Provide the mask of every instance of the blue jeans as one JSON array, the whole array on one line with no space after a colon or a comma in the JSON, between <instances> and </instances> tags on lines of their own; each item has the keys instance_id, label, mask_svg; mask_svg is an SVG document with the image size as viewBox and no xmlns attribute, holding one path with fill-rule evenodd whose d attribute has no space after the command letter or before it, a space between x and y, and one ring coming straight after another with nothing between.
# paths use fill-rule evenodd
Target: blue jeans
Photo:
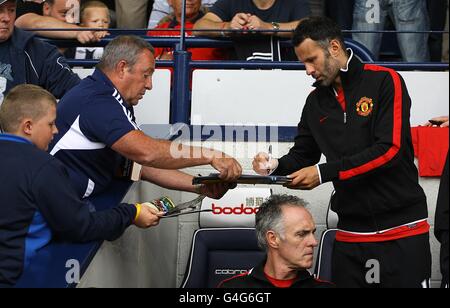
<instances>
[{"instance_id":1,"label":"blue jeans","mask_svg":"<svg viewBox=\"0 0 450 308\"><path fill-rule=\"evenodd\" d=\"M429 31L429 21L426 4L426 0L355 0L355 4L353 18L353 30L374 31L384 30L385 21L388 15L391 17L397 31ZM411 62L424 62L429 61L428 40L428 33L424 34L408 33L398 33L397 38L401 53L404 61ZM381 43L382 33L353 33L353 39L365 45L373 54L376 60L378 59Z\"/></svg>"}]
</instances>

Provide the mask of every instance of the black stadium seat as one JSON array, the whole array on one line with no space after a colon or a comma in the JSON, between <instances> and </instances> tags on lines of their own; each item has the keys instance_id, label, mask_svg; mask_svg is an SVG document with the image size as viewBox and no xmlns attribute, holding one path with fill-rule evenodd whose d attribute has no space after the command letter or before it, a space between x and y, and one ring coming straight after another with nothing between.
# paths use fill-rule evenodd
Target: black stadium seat
<instances>
[{"instance_id":1,"label":"black stadium seat","mask_svg":"<svg viewBox=\"0 0 450 308\"><path fill-rule=\"evenodd\" d=\"M320 242L316 259L316 264L314 274L316 278L324 281L328 281L333 282L332 275L332 256L335 238L336 233L337 229L326 229L322 234Z\"/></svg>"},{"instance_id":2,"label":"black stadium seat","mask_svg":"<svg viewBox=\"0 0 450 308\"><path fill-rule=\"evenodd\" d=\"M332 257L336 233L337 229L338 217L336 213L331 210L331 203L334 196L334 190L331 196L326 217L326 223L327 228L323 231L318 248L316 259L316 263L314 273L315 277L320 280L333 282L332 275Z\"/></svg>"},{"instance_id":3,"label":"black stadium seat","mask_svg":"<svg viewBox=\"0 0 450 308\"><path fill-rule=\"evenodd\" d=\"M184 280L181 286L183 288L212 288L217 287L220 282L226 279L245 272L262 262L266 254L258 247L254 228L210 228L206 229L199 229L194 233L191 252Z\"/></svg>"}]
</instances>

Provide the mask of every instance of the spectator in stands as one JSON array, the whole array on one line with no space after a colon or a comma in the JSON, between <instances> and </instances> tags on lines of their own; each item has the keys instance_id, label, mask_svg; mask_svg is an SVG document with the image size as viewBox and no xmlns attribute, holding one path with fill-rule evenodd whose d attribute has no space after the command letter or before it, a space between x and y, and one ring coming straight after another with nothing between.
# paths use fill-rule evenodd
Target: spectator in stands
<instances>
[{"instance_id":1,"label":"spectator in stands","mask_svg":"<svg viewBox=\"0 0 450 308\"><path fill-rule=\"evenodd\" d=\"M442 278L441 288L448 288L449 282L449 154L447 154L447 158L444 170L441 179L437 203L435 218L435 229L434 233L436 237L441 244L440 255L440 266L441 270Z\"/></svg>"},{"instance_id":2,"label":"spectator in stands","mask_svg":"<svg viewBox=\"0 0 450 308\"><path fill-rule=\"evenodd\" d=\"M142 174L143 179L167 188L200 193L217 198L222 196L230 185L226 184L192 186L193 177L176 169L208 164L218 170L222 179L231 182L241 175L242 169L238 162L221 152L181 145L167 141L153 139L139 130L135 121L133 108L152 87L152 77L155 67L154 51L152 46L141 38L130 36L119 36L106 46L104 54L93 75L85 79L59 102L57 125L60 130L50 147L50 153L62 161L68 168L74 185L80 195L85 197L103 191L110 183L114 174L124 157L143 165Z\"/></svg>"},{"instance_id":3,"label":"spectator in stands","mask_svg":"<svg viewBox=\"0 0 450 308\"><path fill-rule=\"evenodd\" d=\"M444 31L446 23L448 12L448 0L427 0L427 4L430 23L430 31ZM428 44L430 52L430 60L434 62L441 62L443 54L443 33L430 33L429 38Z\"/></svg>"},{"instance_id":4,"label":"spectator in stands","mask_svg":"<svg viewBox=\"0 0 450 308\"><path fill-rule=\"evenodd\" d=\"M326 16L337 22L341 29L346 30L352 30L353 20L354 0L342 0L338 1L334 0L309 0L310 5L312 13L311 16ZM351 33L347 33L343 36L351 38Z\"/></svg>"},{"instance_id":5,"label":"spectator in stands","mask_svg":"<svg viewBox=\"0 0 450 308\"><path fill-rule=\"evenodd\" d=\"M443 37L442 58L442 62L444 62L448 63L449 61L449 46L450 48L449 41L449 10L447 10L447 14L445 28L443 29L447 32Z\"/></svg>"},{"instance_id":6,"label":"spectator in stands","mask_svg":"<svg viewBox=\"0 0 450 308\"><path fill-rule=\"evenodd\" d=\"M235 41L235 48L238 59L250 61L255 60L275 61L296 59L292 48L283 49L280 45L279 37L290 37L292 33L273 33L277 30L293 30L297 26L301 19L310 14L309 3L305 0L219 0L213 6L207 14L195 23L194 30L211 29L217 29L217 32L205 32L197 31L193 33L196 35L211 36L215 37L220 36L232 36ZM233 35L223 30L242 30L240 34ZM265 30L264 34L248 34L254 30Z\"/></svg>"},{"instance_id":7,"label":"spectator in stands","mask_svg":"<svg viewBox=\"0 0 450 308\"><path fill-rule=\"evenodd\" d=\"M55 47L35 38L33 34L23 31L14 27L14 23L16 14L16 2L13 0L0 0L0 104L10 89L17 85L25 83L38 85L46 89L59 99L70 89L75 85L79 83L79 77L71 71L64 59Z\"/></svg>"},{"instance_id":8,"label":"spectator in stands","mask_svg":"<svg viewBox=\"0 0 450 308\"><path fill-rule=\"evenodd\" d=\"M173 14L163 19L163 22L157 27L160 29L181 29L182 0L168 0L168 1L173 9ZM192 60L219 60L226 59L226 55L221 49L215 48L192 48L188 49L192 54ZM186 0L186 18L185 29L192 29L195 22L205 15L200 11L201 5L201 0ZM155 58L162 60L173 60L173 48L155 48ZM146 34L150 36L179 36L180 32L166 31L168 32L156 31L150 31ZM188 37L193 32L189 31L185 33Z\"/></svg>"},{"instance_id":9,"label":"spectator in stands","mask_svg":"<svg viewBox=\"0 0 450 308\"><path fill-rule=\"evenodd\" d=\"M163 213L154 211L146 206L127 204L121 204L113 209L105 211L90 213L89 208L76 194L69 181L65 167L56 159L45 152L57 129L55 125L56 111L56 100L50 93L35 85L18 85L8 94L0 109L0 123L6 134L0 134L0 166L1 170L0 203L0 287L13 286L19 278L25 266L29 264L30 258L40 249L49 243L53 236L70 241L85 242L96 240L113 240L119 237L127 227L133 224L141 228L146 228L157 225Z\"/></svg>"},{"instance_id":10,"label":"spectator in stands","mask_svg":"<svg viewBox=\"0 0 450 308\"><path fill-rule=\"evenodd\" d=\"M68 29L64 31L36 31L36 33L44 37L60 39L77 39L81 44L97 42L108 34L106 31L70 31L70 29L79 30L83 28L75 24L79 22L79 0L73 0L70 7L66 7L67 0L57 0L33 1L17 0L17 13L16 26L20 28L31 29Z\"/></svg>"},{"instance_id":11,"label":"spectator in stands","mask_svg":"<svg viewBox=\"0 0 450 308\"><path fill-rule=\"evenodd\" d=\"M402 77L392 69L362 64L351 49L346 49L340 28L333 20L323 17L315 17L304 20L295 31L293 41L299 60L305 64L307 74L316 79L316 90L309 95L302 113L295 144L288 154L279 159L268 160L269 156L264 153L257 154L253 162L254 170L259 174L267 175L269 169L276 175L288 175L293 179L288 188L309 190L332 180L336 191L331 202L332 209L338 214L339 220L333 254L332 281L339 287L426 287L431 276L431 260L427 206L425 194L418 182L418 172L415 166L409 116L411 100ZM328 162L319 164L322 153Z\"/></svg>"},{"instance_id":12,"label":"spectator in stands","mask_svg":"<svg viewBox=\"0 0 450 308\"><path fill-rule=\"evenodd\" d=\"M353 19L353 30L372 31L379 31L384 30L385 23L388 15L392 16L393 22L397 31L429 31L430 29L426 4L426 0L414 0L406 2L399 0L381 0L377 1L355 0L355 5ZM404 61L411 62L424 62L429 60L428 39L428 33L398 33L397 38L402 56ZM372 53L376 59L378 59L381 45L382 33L353 33L353 39L359 42L368 48Z\"/></svg>"},{"instance_id":13,"label":"spectator in stands","mask_svg":"<svg viewBox=\"0 0 450 308\"><path fill-rule=\"evenodd\" d=\"M169 15L173 15L173 8L170 4L168 0L154 0L153 6L148 23L148 28L152 29L157 27L159 28L162 20ZM206 11L218 0L201 0L201 4L204 11Z\"/></svg>"},{"instance_id":14,"label":"spectator in stands","mask_svg":"<svg viewBox=\"0 0 450 308\"><path fill-rule=\"evenodd\" d=\"M107 29L110 24L110 19L109 10L107 6L103 2L99 1L88 1L83 4L81 8L80 15L81 26L89 28L100 28Z\"/></svg>"},{"instance_id":15,"label":"spectator in stands","mask_svg":"<svg viewBox=\"0 0 450 308\"><path fill-rule=\"evenodd\" d=\"M146 27L148 19L148 6L151 1L147 0L129 0L125 1L121 0L115 0L115 4L117 20L117 24L118 28L127 29L141 29Z\"/></svg>"},{"instance_id":16,"label":"spectator in stands","mask_svg":"<svg viewBox=\"0 0 450 308\"><path fill-rule=\"evenodd\" d=\"M337 22L341 29L346 30L352 30L354 5L355 0L342 0L338 1L332 0L325 0L325 16L330 18ZM343 37L352 37L351 33L346 33Z\"/></svg>"},{"instance_id":17,"label":"spectator in stands","mask_svg":"<svg viewBox=\"0 0 450 308\"><path fill-rule=\"evenodd\" d=\"M109 28L110 22L109 8L102 2L98 1L87 1L82 5L80 14L81 20L80 26L93 29L94 28L101 28L105 29ZM102 57L104 48L102 47L77 47L75 48L69 48L64 54L67 58L82 59L99 59Z\"/></svg>"},{"instance_id":18,"label":"spectator in stands","mask_svg":"<svg viewBox=\"0 0 450 308\"><path fill-rule=\"evenodd\" d=\"M324 0L308 0L311 12L311 16L323 16L324 14Z\"/></svg>"},{"instance_id":19,"label":"spectator in stands","mask_svg":"<svg viewBox=\"0 0 450 308\"><path fill-rule=\"evenodd\" d=\"M305 206L305 202L295 196L283 195L273 195L262 204L256 216L256 233L259 247L267 252L267 257L265 261L252 269L246 274L233 277L222 282L218 287L227 288L325 288L334 287L331 283L316 280L307 270L312 267L314 248L318 245L315 236L316 227L313 218Z\"/></svg>"}]
</instances>

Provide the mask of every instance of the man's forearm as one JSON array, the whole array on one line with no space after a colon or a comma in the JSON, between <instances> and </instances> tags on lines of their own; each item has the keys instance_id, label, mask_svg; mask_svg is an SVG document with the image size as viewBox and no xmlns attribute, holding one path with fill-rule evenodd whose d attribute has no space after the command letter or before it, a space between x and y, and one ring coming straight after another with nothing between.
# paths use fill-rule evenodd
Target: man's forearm
<instances>
[{"instance_id":1,"label":"man's forearm","mask_svg":"<svg viewBox=\"0 0 450 308\"><path fill-rule=\"evenodd\" d=\"M193 147L182 144L172 143L173 142L160 141L159 146L152 148L159 150L151 152L153 154L149 162L139 162L144 165L164 169L181 169L194 166L207 165L211 164L214 157L219 154L214 151L197 147Z\"/></svg>"},{"instance_id":2,"label":"man's forearm","mask_svg":"<svg viewBox=\"0 0 450 308\"><path fill-rule=\"evenodd\" d=\"M124 156L142 165L162 169L181 169L195 166L212 164L215 158L222 158L224 154L216 151L198 147L194 147L175 142L171 142L164 140L160 140L152 138L140 131L136 130L130 132L113 144L112 149Z\"/></svg>"},{"instance_id":3,"label":"man's forearm","mask_svg":"<svg viewBox=\"0 0 450 308\"><path fill-rule=\"evenodd\" d=\"M150 182L167 189L180 190L190 192L196 192L195 187L192 183L193 176L183 172L176 170L166 170L148 167L144 166L142 170L142 179L146 181Z\"/></svg>"},{"instance_id":4,"label":"man's forearm","mask_svg":"<svg viewBox=\"0 0 450 308\"><path fill-rule=\"evenodd\" d=\"M202 19L195 23L195 24L193 28L194 29L193 34L195 36L200 36L215 37L222 36L226 35L226 33L222 31L230 29L229 28L229 22L224 22L220 21L220 22L213 21L206 19ZM197 30L201 30L203 29L215 29L219 30L218 32L208 31L203 32L201 31L195 31Z\"/></svg>"},{"instance_id":5,"label":"man's forearm","mask_svg":"<svg viewBox=\"0 0 450 308\"><path fill-rule=\"evenodd\" d=\"M280 30L285 30L294 31L298 25L301 21L299 20L297 21L296 21L285 23L281 23L279 24L280 28ZM292 36L292 32L281 32L276 34L278 35L276 36L286 38L291 38Z\"/></svg>"},{"instance_id":6,"label":"man's forearm","mask_svg":"<svg viewBox=\"0 0 450 308\"><path fill-rule=\"evenodd\" d=\"M56 19L52 17L45 16L41 16L33 13L29 13L19 17L14 24L19 28L26 29L79 29L80 27L76 25L66 23ZM78 31L34 31L38 34L49 38L64 39L76 39Z\"/></svg>"}]
</instances>

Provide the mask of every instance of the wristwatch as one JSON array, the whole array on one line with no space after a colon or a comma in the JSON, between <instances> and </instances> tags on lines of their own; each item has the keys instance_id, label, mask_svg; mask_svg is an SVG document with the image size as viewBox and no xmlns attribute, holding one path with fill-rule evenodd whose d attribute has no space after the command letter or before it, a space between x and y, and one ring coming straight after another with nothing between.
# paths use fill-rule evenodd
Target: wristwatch
<instances>
[{"instance_id":1,"label":"wristwatch","mask_svg":"<svg viewBox=\"0 0 450 308\"><path fill-rule=\"evenodd\" d=\"M279 23L275 22L271 22L271 23L273 30L279 30L280 28L280 27Z\"/></svg>"}]
</instances>

